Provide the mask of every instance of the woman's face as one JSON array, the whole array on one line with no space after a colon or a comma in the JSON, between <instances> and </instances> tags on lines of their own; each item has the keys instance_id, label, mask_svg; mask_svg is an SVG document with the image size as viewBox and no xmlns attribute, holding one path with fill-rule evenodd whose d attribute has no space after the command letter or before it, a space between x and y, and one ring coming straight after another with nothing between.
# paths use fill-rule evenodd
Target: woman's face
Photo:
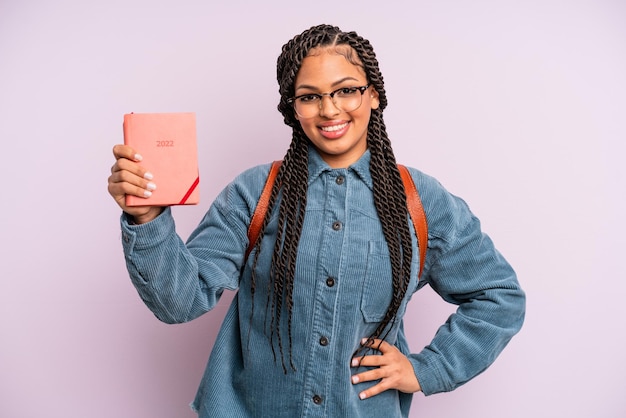
<instances>
[{"instance_id":1,"label":"woman's face","mask_svg":"<svg viewBox=\"0 0 626 418\"><path fill-rule=\"evenodd\" d=\"M355 110L346 112L335 106L329 95L323 95L319 109L312 117L306 118L296 115L306 135L328 165L333 168L345 168L357 161L367 149L367 131L371 110L379 107L378 93L370 86L362 95L362 104ZM365 86L368 82L365 74L362 68L351 63L334 49L313 49L311 54L304 58L295 80L295 96L329 93L344 88Z\"/></svg>"}]
</instances>

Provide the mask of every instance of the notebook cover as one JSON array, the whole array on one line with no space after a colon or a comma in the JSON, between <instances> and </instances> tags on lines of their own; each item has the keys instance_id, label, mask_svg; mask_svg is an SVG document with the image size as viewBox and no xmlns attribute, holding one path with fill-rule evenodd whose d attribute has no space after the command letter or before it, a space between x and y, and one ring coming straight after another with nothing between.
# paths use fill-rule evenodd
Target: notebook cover
<instances>
[{"instance_id":1,"label":"notebook cover","mask_svg":"<svg viewBox=\"0 0 626 418\"><path fill-rule=\"evenodd\" d=\"M196 122L194 113L131 113L124 115L123 129L124 133L124 143L133 147L143 158L140 163L154 175L153 182L158 186L149 198L144 198L126 195L126 206L161 206L199 204L199 177L196 135Z\"/></svg>"}]
</instances>

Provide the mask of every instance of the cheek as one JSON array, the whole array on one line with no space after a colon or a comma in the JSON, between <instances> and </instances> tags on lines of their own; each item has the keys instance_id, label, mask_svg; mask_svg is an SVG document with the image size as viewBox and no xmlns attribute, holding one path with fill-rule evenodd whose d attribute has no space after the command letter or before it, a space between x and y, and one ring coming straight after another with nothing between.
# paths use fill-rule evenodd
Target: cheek
<instances>
[{"instance_id":1,"label":"cheek","mask_svg":"<svg viewBox=\"0 0 626 418\"><path fill-rule=\"evenodd\" d=\"M307 135L310 133L315 131L316 129L316 127L314 123L313 123L309 120L299 120L300 124L303 130Z\"/></svg>"}]
</instances>

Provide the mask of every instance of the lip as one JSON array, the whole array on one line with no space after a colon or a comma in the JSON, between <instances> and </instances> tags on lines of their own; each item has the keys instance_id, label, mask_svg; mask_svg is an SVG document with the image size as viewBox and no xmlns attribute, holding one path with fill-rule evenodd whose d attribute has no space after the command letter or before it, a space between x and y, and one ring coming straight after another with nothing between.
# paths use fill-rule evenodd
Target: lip
<instances>
[{"instance_id":1,"label":"lip","mask_svg":"<svg viewBox=\"0 0 626 418\"><path fill-rule=\"evenodd\" d=\"M351 123L350 121L332 121L334 122L329 122L318 125L318 130L322 136L328 139L335 139L340 137L344 135L350 127Z\"/></svg>"}]
</instances>

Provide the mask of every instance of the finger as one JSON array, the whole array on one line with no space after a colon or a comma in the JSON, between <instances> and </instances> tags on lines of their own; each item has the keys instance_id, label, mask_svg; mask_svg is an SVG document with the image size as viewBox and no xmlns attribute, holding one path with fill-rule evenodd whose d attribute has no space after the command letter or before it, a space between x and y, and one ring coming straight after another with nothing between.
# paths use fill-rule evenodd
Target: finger
<instances>
[{"instance_id":1,"label":"finger","mask_svg":"<svg viewBox=\"0 0 626 418\"><path fill-rule=\"evenodd\" d=\"M374 367L383 365L387 363L387 359L381 355L365 355L367 356L354 357L351 362L351 367Z\"/></svg>"},{"instance_id":2,"label":"finger","mask_svg":"<svg viewBox=\"0 0 626 418\"><path fill-rule=\"evenodd\" d=\"M384 379L380 381L380 382L373 386L359 393L359 398L362 400L375 396L385 391L390 389L390 387L387 383L385 379Z\"/></svg>"},{"instance_id":3,"label":"finger","mask_svg":"<svg viewBox=\"0 0 626 418\"><path fill-rule=\"evenodd\" d=\"M109 193L115 197L121 195L127 194L142 197L150 197L153 191L157 188L156 184L144 178L138 176L126 170L119 170L114 172L113 172L109 178Z\"/></svg>"},{"instance_id":4,"label":"finger","mask_svg":"<svg viewBox=\"0 0 626 418\"><path fill-rule=\"evenodd\" d=\"M364 338L361 342L361 343L364 347L368 347L379 351L384 354L394 347L393 346L382 339Z\"/></svg>"},{"instance_id":5,"label":"finger","mask_svg":"<svg viewBox=\"0 0 626 418\"><path fill-rule=\"evenodd\" d=\"M134 186L128 183L109 183L108 188L109 194L119 203L123 202L126 195L130 195L139 197L144 198L148 198L153 195L153 191L149 188L143 188L138 186ZM147 201L146 204L150 204Z\"/></svg>"},{"instance_id":6,"label":"finger","mask_svg":"<svg viewBox=\"0 0 626 418\"><path fill-rule=\"evenodd\" d=\"M136 150L129 146L124 144L118 144L113 147L113 153L116 159L125 158L134 161L139 162L144 158Z\"/></svg>"},{"instance_id":7,"label":"finger","mask_svg":"<svg viewBox=\"0 0 626 418\"><path fill-rule=\"evenodd\" d=\"M371 370L352 376L352 383L354 384L379 380L374 386L363 391L360 395L361 400L373 396L390 389L395 389L405 393L413 393L421 390L421 386L411 366L400 366L400 368L388 367L383 367Z\"/></svg>"},{"instance_id":8,"label":"finger","mask_svg":"<svg viewBox=\"0 0 626 418\"><path fill-rule=\"evenodd\" d=\"M124 158L119 158L116 162L112 167L111 172L113 173L117 171L127 171L131 173L140 178L147 180L152 180L154 177L152 173L149 170L138 163Z\"/></svg>"},{"instance_id":9,"label":"finger","mask_svg":"<svg viewBox=\"0 0 626 418\"><path fill-rule=\"evenodd\" d=\"M363 339L362 342L363 346L372 350L374 354L359 356L354 357L351 364L352 367L367 366L380 366L388 363L393 360L395 354L399 353L399 350L394 346L381 339L373 339ZM376 354L377 351L381 354Z\"/></svg>"},{"instance_id":10,"label":"finger","mask_svg":"<svg viewBox=\"0 0 626 418\"><path fill-rule=\"evenodd\" d=\"M351 377L351 382L354 384L373 381L380 380L388 376L383 368L377 368L370 370L357 374L356 374Z\"/></svg>"}]
</instances>

